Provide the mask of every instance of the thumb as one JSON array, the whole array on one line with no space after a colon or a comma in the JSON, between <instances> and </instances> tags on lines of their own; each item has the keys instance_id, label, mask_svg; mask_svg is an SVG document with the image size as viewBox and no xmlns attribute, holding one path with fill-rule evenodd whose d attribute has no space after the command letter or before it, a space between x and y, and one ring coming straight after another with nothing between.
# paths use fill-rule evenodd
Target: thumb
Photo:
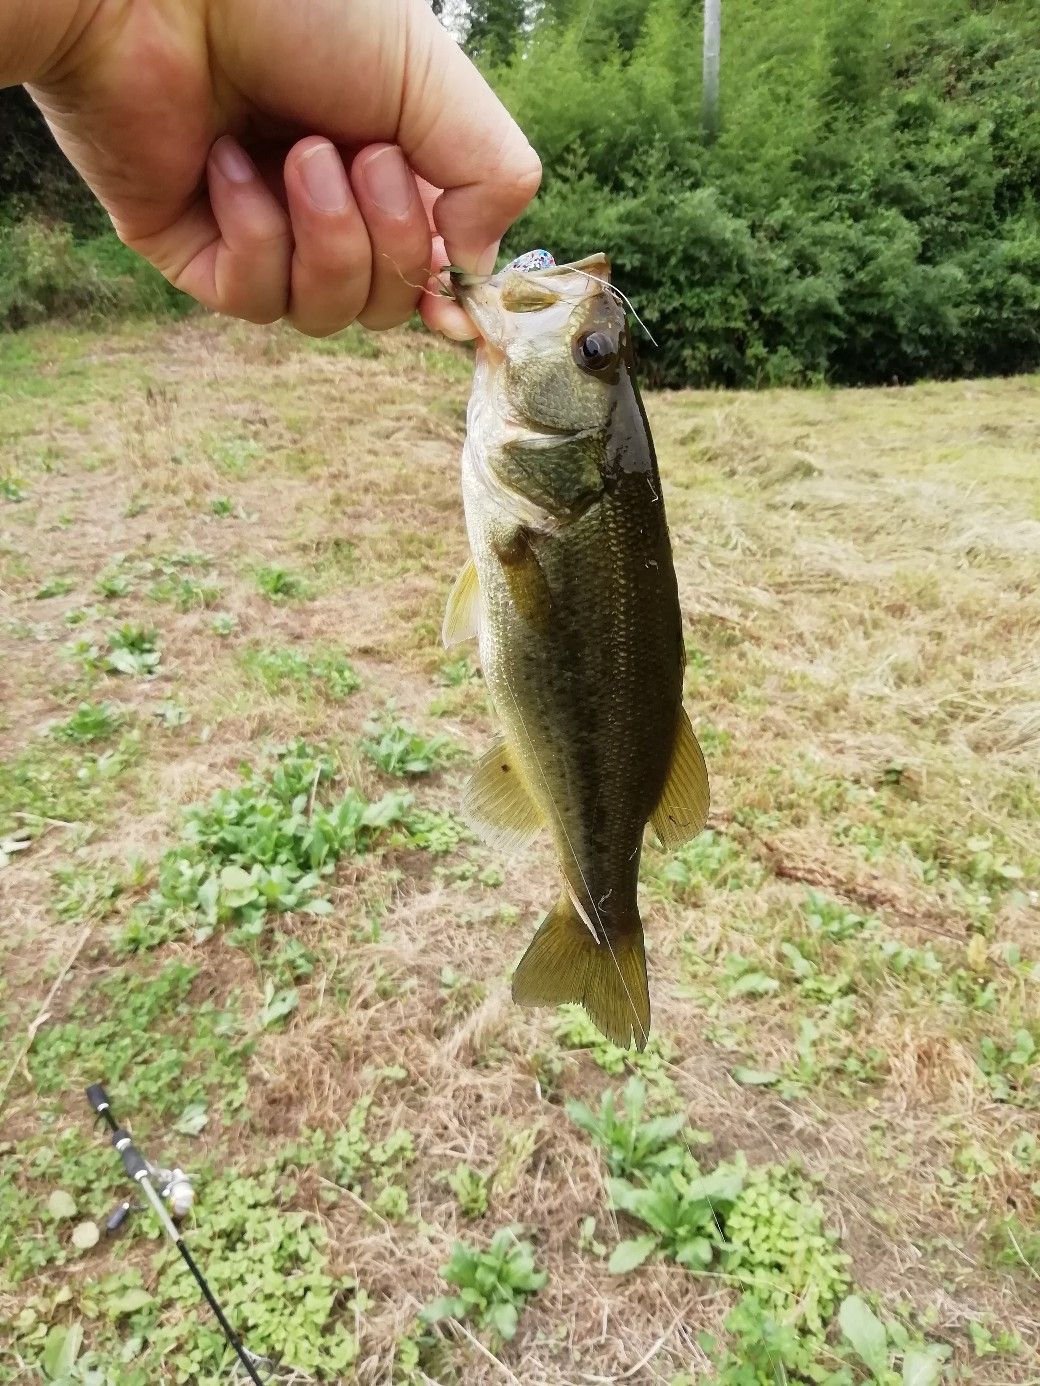
<instances>
[{"instance_id":1,"label":"thumb","mask_svg":"<svg viewBox=\"0 0 1040 1386\"><path fill-rule=\"evenodd\" d=\"M486 274L492 270L500 238L533 198L541 182L541 165L537 154L491 88L426 6L421 6L410 38L397 140L415 171L428 182L444 190L434 207L433 218L452 264Z\"/></svg>"}]
</instances>

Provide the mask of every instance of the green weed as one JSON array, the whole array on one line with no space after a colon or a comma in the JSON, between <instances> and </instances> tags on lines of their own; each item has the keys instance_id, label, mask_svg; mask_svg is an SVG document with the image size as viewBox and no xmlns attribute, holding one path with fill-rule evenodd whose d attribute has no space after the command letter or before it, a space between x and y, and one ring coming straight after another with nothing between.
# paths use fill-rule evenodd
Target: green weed
<instances>
[{"instance_id":1,"label":"green weed","mask_svg":"<svg viewBox=\"0 0 1040 1386\"><path fill-rule=\"evenodd\" d=\"M749 1171L724 1223L729 1250L724 1261L727 1269L774 1322L803 1324L810 1333L823 1336L841 1295L847 1290L849 1258L838 1249L837 1237L825 1228L823 1211L803 1178L789 1167L771 1166Z\"/></svg>"},{"instance_id":2,"label":"green weed","mask_svg":"<svg viewBox=\"0 0 1040 1386\"><path fill-rule=\"evenodd\" d=\"M63 619L67 626L74 627L98 619L101 614L100 608L94 605L86 607L75 607L66 612Z\"/></svg>"},{"instance_id":3,"label":"green weed","mask_svg":"<svg viewBox=\"0 0 1040 1386\"><path fill-rule=\"evenodd\" d=\"M162 856L156 890L131 918L125 938L129 946L152 946L190 926L209 932L220 924L235 925L246 937L259 935L270 913L293 910L316 915L332 912L324 884L342 855L364 853L384 831L404 819L408 799L391 794L372 804L353 789L328 802L325 795L336 776L332 759L299 740L279 752L267 775L245 766L239 787L218 790L208 802L184 811L181 841Z\"/></svg>"},{"instance_id":4,"label":"green weed","mask_svg":"<svg viewBox=\"0 0 1040 1386\"><path fill-rule=\"evenodd\" d=\"M217 613L210 622L210 630L220 638L229 638L238 627L238 619L233 613Z\"/></svg>"},{"instance_id":5,"label":"green weed","mask_svg":"<svg viewBox=\"0 0 1040 1386\"><path fill-rule=\"evenodd\" d=\"M380 720L367 724L366 729L369 739L362 741L361 749L384 773L398 777L423 775L450 762L457 753L449 739L441 735L428 738L396 721L388 714Z\"/></svg>"},{"instance_id":6,"label":"green weed","mask_svg":"<svg viewBox=\"0 0 1040 1386\"><path fill-rule=\"evenodd\" d=\"M263 446L255 439L231 436L215 438L207 441L206 450L216 469L224 475L235 478L245 476L251 470L253 463L262 458L265 452Z\"/></svg>"},{"instance_id":7,"label":"green weed","mask_svg":"<svg viewBox=\"0 0 1040 1386\"><path fill-rule=\"evenodd\" d=\"M408 813L406 827L408 844L438 855L445 855L456 850L461 843L473 840L473 835L466 825L453 815L417 808Z\"/></svg>"},{"instance_id":8,"label":"green weed","mask_svg":"<svg viewBox=\"0 0 1040 1386\"><path fill-rule=\"evenodd\" d=\"M129 573L117 568L101 574L94 583L94 590L101 596L109 600L121 599L130 594L133 589L133 583Z\"/></svg>"},{"instance_id":9,"label":"green weed","mask_svg":"<svg viewBox=\"0 0 1040 1386\"><path fill-rule=\"evenodd\" d=\"M874 1380L884 1386L938 1386L949 1349L943 1345L928 1345L912 1338L906 1326L896 1319L883 1322L859 1295L849 1295L840 1306L838 1321L843 1338ZM896 1372L893 1358L901 1356L902 1372Z\"/></svg>"},{"instance_id":10,"label":"green weed","mask_svg":"<svg viewBox=\"0 0 1040 1386\"><path fill-rule=\"evenodd\" d=\"M0 764L0 830L5 831L13 825L36 836L50 821L65 823L97 818L111 799L117 783L140 754L140 738L135 731L123 735L113 747L98 753L73 754L46 743L32 746L14 759Z\"/></svg>"},{"instance_id":11,"label":"green weed","mask_svg":"<svg viewBox=\"0 0 1040 1386\"><path fill-rule=\"evenodd\" d=\"M108 635L109 654L102 659L102 667L108 672L138 677L154 674L160 662L160 653L158 647L158 633L154 630L130 624L126 624Z\"/></svg>"},{"instance_id":12,"label":"green weed","mask_svg":"<svg viewBox=\"0 0 1040 1386\"><path fill-rule=\"evenodd\" d=\"M61 739L82 744L109 739L117 733L124 721L124 713L117 705L107 702L93 704L82 702L74 713L65 721L54 726L53 734Z\"/></svg>"},{"instance_id":13,"label":"green weed","mask_svg":"<svg viewBox=\"0 0 1040 1386\"><path fill-rule=\"evenodd\" d=\"M273 601L302 600L313 596L313 585L304 577L285 568L277 566L262 566L255 571L255 578L258 590Z\"/></svg>"},{"instance_id":14,"label":"green weed","mask_svg":"<svg viewBox=\"0 0 1040 1386\"><path fill-rule=\"evenodd\" d=\"M988 1035L981 1039L976 1062L990 1092L996 1101L1030 1107L1040 1105L1040 1053L1034 1035L1027 1029L1021 1028L1014 1035L1011 1044L1005 1045Z\"/></svg>"},{"instance_id":15,"label":"green weed","mask_svg":"<svg viewBox=\"0 0 1040 1386\"><path fill-rule=\"evenodd\" d=\"M54 872L55 892L53 900L54 909L58 917L69 922L79 922L87 918L103 919L114 910L116 902L124 892L142 885L147 867L140 860L130 865L128 870L116 870L108 866L92 866L78 862L57 867Z\"/></svg>"},{"instance_id":16,"label":"green weed","mask_svg":"<svg viewBox=\"0 0 1040 1386\"><path fill-rule=\"evenodd\" d=\"M712 830L707 830L680 848L665 861L656 863L649 874L650 883L682 902L699 903L706 887L724 890L736 890L753 885L762 878L762 868L743 854L732 838Z\"/></svg>"},{"instance_id":17,"label":"green weed","mask_svg":"<svg viewBox=\"0 0 1040 1386\"><path fill-rule=\"evenodd\" d=\"M448 660L443 663L440 670L440 678L444 684L450 687L461 687L475 679L477 673L467 656L463 656L456 659Z\"/></svg>"},{"instance_id":18,"label":"green weed","mask_svg":"<svg viewBox=\"0 0 1040 1386\"><path fill-rule=\"evenodd\" d=\"M852 1386L853 1378L837 1353L816 1336L805 1336L795 1325L772 1318L754 1298L745 1297L728 1313L724 1324L730 1339L721 1347L709 1334L699 1334L699 1341L714 1366L713 1386L786 1386L790 1383L812 1382L825 1386Z\"/></svg>"},{"instance_id":19,"label":"green weed","mask_svg":"<svg viewBox=\"0 0 1040 1386\"><path fill-rule=\"evenodd\" d=\"M352 1277L331 1271L332 1251L326 1230L310 1213L291 1208L294 1186L272 1171L253 1176L230 1174L199 1189L206 1211L192 1232L192 1246L217 1299L233 1310L236 1328L253 1352L269 1357L284 1369L325 1379L344 1379L357 1355L356 1319L367 1303ZM152 1381L158 1371L201 1386L216 1386L227 1379L229 1351L218 1328L198 1313L198 1288L174 1248L165 1247L151 1258L149 1279L161 1278L162 1297L152 1294L138 1268L117 1272L86 1288L79 1301L83 1313L116 1324L125 1343L136 1348L129 1361L149 1368Z\"/></svg>"},{"instance_id":20,"label":"green weed","mask_svg":"<svg viewBox=\"0 0 1040 1386\"><path fill-rule=\"evenodd\" d=\"M90 1351L83 1352L84 1331L82 1323L78 1320L71 1324L51 1326L43 1342L42 1354L37 1365L45 1380L56 1386L147 1386L148 1380L147 1372L141 1369L117 1369L116 1375L106 1367L103 1355Z\"/></svg>"},{"instance_id":21,"label":"green weed","mask_svg":"<svg viewBox=\"0 0 1040 1386\"><path fill-rule=\"evenodd\" d=\"M42 1028L35 1040L28 1061L36 1091L43 1096L63 1094L104 1078L127 1107L176 1115L189 1103L217 1101L228 1114L243 1107L246 1094L244 1067L251 1046L235 1009L223 1009L192 994L199 968L173 961L151 976L116 970L74 1005L65 1021Z\"/></svg>"},{"instance_id":22,"label":"green weed","mask_svg":"<svg viewBox=\"0 0 1040 1386\"><path fill-rule=\"evenodd\" d=\"M587 1052L595 1064L606 1073L617 1075L627 1071L636 1073L641 1077L656 1100L675 1097L675 1084L668 1071L673 1057L672 1047L665 1037L653 1034L642 1052L624 1049L607 1040L592 1023L581 1006L574 1004L566 1004L559 1007L553 1034L557 1042L566 1049Z\"/></svg>"},{"instance_id":23,"label":"green weed","mask_svg":"<svg viewBox=\"0 0 1040 1386\"><path fill-rule=\"evenodd\" d=\"M691 1161L685 1167L654 1171L638 1183L614 1176L608 1182L612 1206L647 1225L648 1233L619 1243L610 1256L609 1269L618 1275L632 1271L652 1254L658 1254L691 1270L706 1270L723 1245L723 1223L742 1188L744 1173L740 1165L721 1166L702 1176Z\"/></svg>"},{"instance_id":24,"label":"green weed","mask_svg":"<svg viewBox=\"0 0 1040 1386\"><path fill-rule=\"evenodd\" d=\"M490 1185L491 1181L489 1176L478 1171L463 1162L458 1164L448 1177L448 1184L457 1201L464 1216L471 1219L476 1219L485 1215L488 1209Z\"/></svg>"},{"instance_id":25,"label":"green weed","mask_svg":"<svg viewBox=\"0 0 1040 1386\"><path fill-rule=\"evenodd\" d=\"M191 720L191 713L175 699L169 698L161 701L154 707L153 712L165 730L172 730L185 725Z\"/></svg>"},{"instance_id":26,"label":"green weed","mask_svg":"<svg viewBox=\"0 0 1040 1386\"><path fill-rule=\"evenodd\" d=\"M544 1286L548 1274L535 1269L533 1245L520 1237L520 1227L506 1227L496 1232L486 1250L480 1250L464 1242L456 1243L450 1261L440 1269L448 1284L456 1287L457 1294L438 1298L425 1307L421 1317L428 1324L451 1318L458 1320L474 1318L480 1328L497 1340L511 1340L516 1334L519 1316L528 1300Z\"/></svg>"},{"instance_id":27,"label":"green weed","mask_svg":"<svg viewBox=\"0 0 1040 1386\"><path fill-rule=\"evenodd\" d=\"M992 1232L991 1239L997 1264L1005 1267L1025 1271L1032 1280L1040 1273L1040 1231L1032 1219L1024 1219L1018 1215L1012 1214L1001 1219Z\"/></svg>"},{"instance_id":28,"label":"green weed","mask_svg":"<svg viewBox=\"0 0 1040 1386\"><path fill-rule=\"evenodd\" d=\"M27 499L28 493L22 480L12 474L8 473L0 478L0 497L11 503L19 503Z\"/></svg>"},{"instance_id":29,"label":"green weed","mask_svg":"<svg viewBox=\"0 0 1040 1386\"><path fill-rule=\"evenodd\" d=\"M162 577L150 585L147 591L148 598L153 601L172 604L182 612L212 607L220 600L221 590L216 584L201 582L195 577L181 574L171 574Z\"/></svg>"},{"instance_id":30,"label":"green weed","mask_svg":"<svg viewBox=\"0 0 1040 1386\"><path fill-rule=\"evenodd\" d=\"M117 1161L113 1163L111 1150L96 1146L80 1129L72 1129L17 1143L0 1142L0 1293L51 1267L59 1266L82 1256L71 1240L72 1222L55 1216L50 1204L51 1194L60 1189L72 1203L74 1217L96 1212L99 1204L113 1198L125 1178Z\"/></svg>"},{"instance_id":31,"label":"green weed","mask_svg":"<svg viewBox=\"0 0 1040 1386\"><path fill-rule=\"evenodd\" d=\"M602 1093L599 1112L574 1099L567 1101L566 1110L572 1121L588 1134L601 1149L611 1175L621 1177L667 1171L683 1167L687 1163L688 1149L676 1139L687 1124L682 1112L645 1118L646 1086L636 1077L631 1077L622 1092L620 1110L613 1089Z\"/></svg>"},{"instance_id":32,"label":"green weed","mask_svg":"<svg viewBox=\"0 0 1040 1386\"><path fill-rule=\"evenodd\" d=\"M240 657L244 669L270 692L282 692L294 685L302 689L314 685L319 686L326 697L333 701L343 701L361 686L361 681L344 654L333 647L316 646L306 649L260 647L244 651Z\"/></svg>"},{"instance_id":33,"label":"green weed","mask_svg":"<svg viewBox=\"0 0 1040 1386\"><path fill-rule=\"evenodd\" d=\"M65 577L56 577L43 584L33 595L35 600L43 600L66 595L73 591L75 585L72 579Z\"/></svg>"},{"instance_id":34,"label":"green weed","mask_svg":"<svg viewBox=\"0 0 1040 1386\"><path fill-rule=\"evenodd\" d=\"M408 1212L408 1194L404 1182L406 1171L416 1156L413 1135L406 1127L395 1126L382 1138L373 1137L370 1127L378 1112L372 1095L367 1095L354 1104L341 1126L331 1132L320 1129L303 1133L298 1140L285 1148L278 1157L279 1166L285 1168L297 1166L318 1168L330 1185L349 1190L370 1199L375 1212L388 1220L397 1221ZM326 1191L328 1199L335 1200L334 1187Z\"/></svg>"}]
</instances>

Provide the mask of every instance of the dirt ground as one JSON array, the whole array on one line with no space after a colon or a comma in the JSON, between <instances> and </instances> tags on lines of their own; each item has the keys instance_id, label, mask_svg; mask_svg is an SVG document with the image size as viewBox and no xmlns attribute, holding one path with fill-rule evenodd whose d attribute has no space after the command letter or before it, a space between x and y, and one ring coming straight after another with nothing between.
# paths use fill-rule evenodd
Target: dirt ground
<instances>
[{"instance_id":1,"label":"dirt ground","mask_svg":"<svg viewBox=\"0 0 1040 1386\"><path fill-rule=\"evenodd\" d=\"M344 1195L299 1157L290 1205L327 1234L323 1265L361 1285L349 1313L357 1356L342 1379L549 1383L714 1381L701 1333L719 1334L735 1295L727 1279L654 1258L629 1275L610 1274L604 1256L634 1225L610 1208L602 1158L565 1106L622 1084L632 1067L554 1015L514 1009L507 978L557 887L546 841L505 862L462 834L437 853L400 834L339 860L325 915L276 914L258 937L188 926L134 950L125 933L183 828L181 814L298 736L332 753L340 779L372 801L403 786L443 828L492 729L480 680L437 640L444 600L466 552L457 472L470 367L466 353L410 331L322 343L201 318L101 332L40 331L0 340L0 1014L3 1033L0 1211L20 1271L0 1275L0 1381L38 1381L45 1331L77 1321L107 1383L136 1320L93 1299L96 1285L131 1265L160 1306L165 1295L144 1215L130 1237L78 1252L46 1207L54 1188L72 1189L81 1214L101 1220L119 1193L118 1169L91 1133L81 1087L98 1076L141 1103L127 1114L158 1152L218 1179L265 1169L296 1141L340 1130L353 1104L371 1098L372 1140L406 1129L414 1150L395 1178L408 1200L402 1213L376 1171ZM799 1160L847 1254L858 1291L949 1351L948 1379L988 1383L1040 1381L1040 582L1040 380L1027 378L848 392L675 393L647 399L668 505L689 652L686 701L708 758L714 803L708 833L676 863L647 847L644 904L656 1042L638 1068L648 1086L682 1105L708 1162L740 1153L752 1164ZM495 1228L522 1223L548 1276L506 1344L464 1325L412 1369L403 1353L420 1307L446 1291L439 1272L458 1237L484 1246ZM362 749L379 717L451 746L403 783ZM106 669L107 637L126 625L157 632L155 673ZM125 990L179 964L192 970L187 996L151 1013ZM489 1176L488 1211L468 1220L447 1178L460 1162ZM55 733L82 703L114 707L117 728L90 742ZM200 1317L186 1295L161 1311L171 1342L191 1343ZM335 649L361 685L334 697L318 656ZM162 1365L161 1380L211 1380L195 1368ZM183 1113L197 1100L207 1119L193 1135ZM201 1178L198 1227L210 1216ZM220 1015L239 1016L234 1043Z\"/></svg>"}]
</instances>

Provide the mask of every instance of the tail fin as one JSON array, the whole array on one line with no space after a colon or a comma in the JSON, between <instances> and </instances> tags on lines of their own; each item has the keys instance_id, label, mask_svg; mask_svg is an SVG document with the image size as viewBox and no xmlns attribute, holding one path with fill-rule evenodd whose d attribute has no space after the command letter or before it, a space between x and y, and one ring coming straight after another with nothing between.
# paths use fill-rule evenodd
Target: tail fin
<instances>
[{"instance_id":1,"label":"tail fin","mask_svg":"<svg viewBox=\"0 0 1040 1386\"><path fill-rule=\"evenodd\" d=\"M608 943L599 943L578 913L566 890L542 923L511 980L514 1001L529 1005L556 1005L569 1002L581 1004L601 1032L619 1046L645 1048L650 1028L650 1009L642 930L637 919L633 929L613 935Z\"/></svg>"}]
</instances>

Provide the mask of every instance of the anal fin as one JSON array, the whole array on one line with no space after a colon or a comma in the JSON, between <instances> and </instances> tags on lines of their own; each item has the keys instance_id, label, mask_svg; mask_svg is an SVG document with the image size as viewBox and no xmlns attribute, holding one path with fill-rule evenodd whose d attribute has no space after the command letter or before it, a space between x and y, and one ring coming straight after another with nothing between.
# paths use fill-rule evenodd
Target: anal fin
<instances>
[{"instance_id":1,"label":"anal fin","mask_svg":"<svg viewBox=\"0 0 1040 1386\"><path fill-rule=\"evenodd\" d=\"M480 592L475 565L471 557L462 568L449 595L442 627L442 642L445 648L451 648L477 636L479 632Z\"/></svg>"},{"instance_id":2,"label":"anal fin","mask_svg":"<svg viewBox=\"0 0 1040 1386\"><path fill-rule=\"evenodd\" d=\"M703 828L707 819L710 800L707 768L687 713L680 706L678 724L668 776L659 802L651 817L651 822L663 846L667 848L676 847L696 836Z\"/></svg>"},{"instance_id":3,"label":"anal fin","mask_svg":"<svg viewBox=\"0 0 1040 1386\"><path fill-rule=\"evenodd\" d=\"M512 997L517 1003L537 1006L579 1003L606 1037L621 1047L645 1048L650 1029L650 1009L642 929L637 918L632 928L612 934L608 943L596 940L580 917L569 893L565 891L542 923L515 972L512 982Z\"/></svg>"},{"instance_id":4,"label":"anal fin","mask_svg":"<svg viewBox=\"0 0 1040 1386\"><path fill-rule=\"evenodd\" d=\"M544 824L544 815L531 794L525 779L517 767L505 743L501 741L481 758L464 790L461 809L463 819L494 849L504 854L508 854L528 844Z\"/></svg>"}]
</instances>

